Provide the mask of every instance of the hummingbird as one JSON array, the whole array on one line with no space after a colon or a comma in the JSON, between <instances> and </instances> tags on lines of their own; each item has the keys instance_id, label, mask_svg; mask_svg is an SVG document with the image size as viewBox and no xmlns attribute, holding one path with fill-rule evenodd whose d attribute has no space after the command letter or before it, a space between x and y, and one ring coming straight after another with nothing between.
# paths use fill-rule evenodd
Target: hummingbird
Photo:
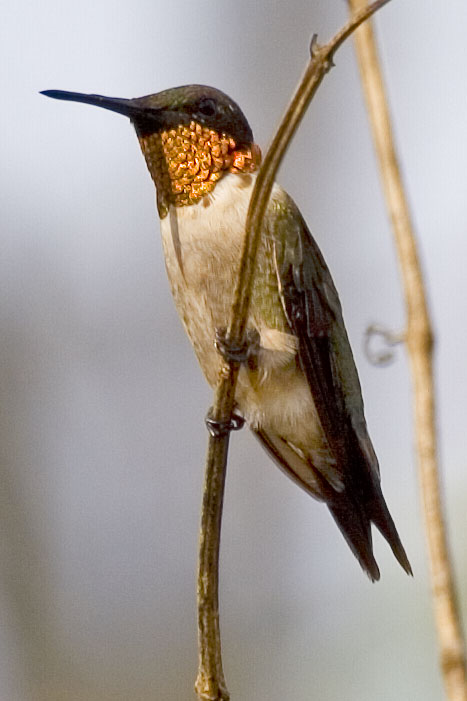
<instances>
[{"instance_id":1,"label":"hummingbird","mask_svg":"<svg viewBox=\"0 0 467 701\"><path fill-rule=\"evenodd\" d=\"M325 503L356 558L372 582L381 577L373 552L372 523L382 533L405 572L413 572L381 490L379 465L366 425L360 384L344 322L339 297L323 256L293 200L276 182L264 218L258 252L247 327L248 349L240 369L235 397L237 414L244 420L279 467L311 496ZM133 99L125 99L54 90L41 93L53 98L90 104L125 115L132 122L150 174L155 184L166 268L175 304L207 381L214 388L219 378L223 332L229 321L245 232L245 224L250 198L261 161L261 152L241 107L219 89L201 85L188 85Z\"/></svg>"}]
</instances>

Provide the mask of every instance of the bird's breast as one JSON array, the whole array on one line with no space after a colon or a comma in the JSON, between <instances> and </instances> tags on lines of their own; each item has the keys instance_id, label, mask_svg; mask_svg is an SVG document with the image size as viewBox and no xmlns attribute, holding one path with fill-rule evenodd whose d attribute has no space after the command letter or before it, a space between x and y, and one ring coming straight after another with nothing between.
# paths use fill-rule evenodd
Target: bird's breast
<instances>
[{"instance_id":1,"label":"bird's breast","mask_svg":"<svg viewBox=\"0 0 467 701\"><path fill-rule=\"evenodd\" d=\"M177 309L208 381L212 384L216 382L219 364L219 358L213 344L215 329L225 327L229 319L242 248L246 215L253 182L251 176L231 175L225 177L216 187L214 193L205 197L197 204L186 207L172 207L167 215L161 222L161 231L167 271Z\"/></svg>"},{"instance_id":2,"label":"bird's breast","mask_svg":"<svg viewBox=\"0 0 467 701\"><path fill-rule=\"evenodd\" d=\"M160 223L167 271L176 306L204 373L211 386L217 384L221 359L214 346L215 330L228 326L242 251L247 211L255 176L228 175L216 187L214 193L204 198L200 203L188 207L172 208ZM309 404L309 411L314 411L310 394L304 376L298 369L296 360L297 340L288 327L280 299L273 254L268 247L273 245L266 228L260 247L247 327L256 329L261 337L256 370L241 369L237 391L237 401L252 425L261 425L266 420L296 424L298 415Z\"/></svg>"}]
</instances>

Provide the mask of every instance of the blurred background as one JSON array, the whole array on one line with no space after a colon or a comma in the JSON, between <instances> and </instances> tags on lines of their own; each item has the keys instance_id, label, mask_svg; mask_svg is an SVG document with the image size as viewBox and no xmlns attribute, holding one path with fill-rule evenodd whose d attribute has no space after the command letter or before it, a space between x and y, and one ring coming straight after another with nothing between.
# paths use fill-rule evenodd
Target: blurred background
<instances>
[{"instance_id":1,"label":"blurred background","mask_svg":"<svg viewBox=\"0 0 467 701\"><path fill-rule=\"evenodd\" d=\"M197 664L195 586L198 527L206 437L203 418L212 399L174 310L165 275L153 187L129 121L117 115L86 106L46 100L37 91L54 88L132 97L191 82L211 84L227 92L241 105L264 149L308 59L311 34L327 40L347 17L344 0L179 1L68 0L18 1L2 8L0 47L3 105L1 112L1 197L0 634L0 698L10 701L135 701L192 699ZM327 259L338 288L363 387L368 424L380 460L384 492L413 565L414 579L406 577L377 533L374 547L383 578L373 586L361 571L325 508L305 495L274 466L246 429L232 438L226 495L221 563L221 621L226 678L234 701L410 699L432 701L442 698L414 459L410 385L404 348L398 349L396 363L382 370L370 365L363 352L364 329L373 321L402 330L404 316L398 271L366 118L351 41L336 55L336 67L325 80L281 169L280 180L296 200ZM376 19L403 169L420 241L435 328L440 442L445 498L463 613L467 614L466 473L466 231L467 106L465 88L467 6L463 0L411 2L393 1Z\"/></svg>"}]
</instances>

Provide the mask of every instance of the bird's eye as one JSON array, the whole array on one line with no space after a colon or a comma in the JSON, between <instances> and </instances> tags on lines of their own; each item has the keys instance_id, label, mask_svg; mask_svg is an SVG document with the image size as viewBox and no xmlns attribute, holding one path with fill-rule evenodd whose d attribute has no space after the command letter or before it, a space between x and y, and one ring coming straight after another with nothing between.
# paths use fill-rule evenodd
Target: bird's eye
<instances>
[{"instance_id":1,"label":"bird's eye","mask_svg":"<svg viewBox=\"0 0 467 701\"><path fill-rule=\"evenodd\" d=\"M217 111L217 106L216 101L210 98L206 98L201 101L198 106L198 110L203 116L207 116L209 117L214 116Z\"/></svg>"}]
</instances>

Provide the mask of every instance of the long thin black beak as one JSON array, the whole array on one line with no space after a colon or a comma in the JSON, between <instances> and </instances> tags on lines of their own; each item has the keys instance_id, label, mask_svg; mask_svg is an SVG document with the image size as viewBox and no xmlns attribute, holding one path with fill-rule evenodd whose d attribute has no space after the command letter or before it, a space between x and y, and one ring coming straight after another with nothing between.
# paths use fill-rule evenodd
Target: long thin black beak
<instances>
[{"instance_id":1,"label":"long thin black beak","mask_svg":"<svg viewBox=\"0 0 467 701\"><path fill-rule=\"evenodd\" d=\"M57 90L45 90L40 94L56 99L79 102L93 105L125 115L131 119L141 114L141 107L137 107L132 100L121 98L108 97L94 94L86 94Z\"/></svg>"},{"instance_id":2,"label":"long thin black beak","mask_svg":"<svg viewBox=\"0 0 467 701\"><path fill-rule=\"evenodd\" d=\"M189 114L185 115L177 110L173 111L163 106L152 106L151 101L155 96L151 95L140 98L131 99L108 97L100 95L79 93L57 90L48 90L40 92L45 96L61 100L79 102L96 106L122 114L130 119L136 130L138 137L158 132L163 127L177 126L184 120L188 123L192 118Z\"/></svg>"}]
</instances>

